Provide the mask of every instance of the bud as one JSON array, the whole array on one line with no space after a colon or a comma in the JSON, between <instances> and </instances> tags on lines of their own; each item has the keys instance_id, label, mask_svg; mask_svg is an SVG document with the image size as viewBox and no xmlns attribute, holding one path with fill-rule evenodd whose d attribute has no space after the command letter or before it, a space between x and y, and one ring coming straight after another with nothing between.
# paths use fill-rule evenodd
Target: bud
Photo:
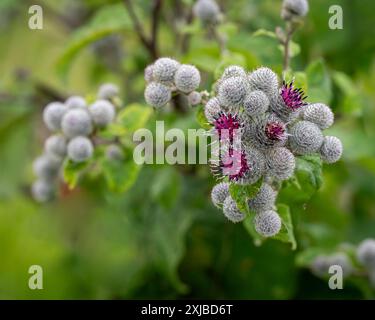
<instances>
[{"instance_id":1,"label":"bud","mask_svg":"<svg viewBox=\"0 0 375 320\"><path fill-rule=\"evenodd\" d=\"M172 84L177 70L180 65L176 60L169 58L159 58L159 59L155 61L153 68L153 77L154 81L163 83L168 84Z\"/></svg>"},{"instance_id":2,"label":"bud","mask_svg":"<svg viewBox=\"0 0 375 320\"><path fill-rule=\"evenodd\" d=\"M58 102L53 102L48 104L45 108L43 112L43 118L44 122L48 128L52 131L57 131L61 129L61 125L62 119L64 115L68 109L66 105L62 103Z\"/></svg>"},{"instance_id":3,"label":"bud","mask_svg":"<svg viewBox=\"0 0 375 320\"><path fill-rule=\"evenodd\" d=\"M269 184L263 183L259 191L254 198L253 198L248 201L248 205L250 209L256 212L264 211L272 209L275 203L277 193Z\"/></svg>"},{"instance_id":4,"label":"bud","mask_svg":"<svg viewBox=\"0 0 375 320\"><path fill-rule=\"evenodd\" d=\"M145 90L144 96L147 103L148 104L156 108L160 108L166 105L171 99L171 90L166 86L160 83L152 82L148 84Z\"/></svg>"},{"instance_id":5,"label":"bud","mask_svg":"<svg viewBox=\"0 0 375 320\"><path fill-rule=\"evenodd\" d=\"M278 78L276 74L270 69L266 67L261 67L252 72L248 77L250 85L253 90L258 90L262 91L268 95L269 96L278 92Z\"/></svg>"},{"instance_id":6,"label":"bud","mask_svg":"<svg viewBox=\"0 0 375 320\"><path fill-rule=\"evenodd\" d=\"M333 123L334 121L334 115L329 107L324 104L320 103L315 103L317 104L311 104L307 106L306 107L303 112L303 119L310 122L314 123L322 130L329 128Z\"/></svg>"},{"instance_id":7,"label":"bud","mask_svg":"<svg viewBox=\"0 0 375 320\"><path fill-rule=\"evenodd\" d=\"M295 167L295 157L287 148L283 147L278 147L268 151L266 154L266 159L267 173L272 176L279 180L284 180L288 179L293 175Z\"/></svg>"},{"instance_id":8,"label":"bud","mask_svg":"<svg viewBox=\"0 0 375 320\"><path fill-rule=\"evenodd\" d=\"M281 220L279 216L275 211L271 210L267 210L259 213L255 215L254 221L255 229L257 233L265 237L270 237L274 236L279 233L282 224Z\"/></svg>"},{"instance_id":9,"label":"bud","mask_svg":"<svg viewBox=\"0 0 375 320\"><path fill-rule=\"evenodd\" d=\"M82 136L80 136L73 138L69 143L67 148L67 152L70 159L75 162L82 162L92 157L93 153L93 146L90 140L86 137Z\"/></svg>"},{"instance_id":10,"label":"bud","mask_svg":"<svg viewBox=\"0 0 375 320\"><path fill-rule=\"evenodd\" d=\"M235 201L229 196L225 199L225 200L223 204L223 212L226 217L231 221L234 223L236 223L240 222L244 220L246 216L239 210Z\"/></svg>"},{"instance_id":11,"label":"bud","mask_svg":"<svg viewBox=\"0 0 375 320\"><path fill-rule=\"evenodd\" d=\"M177 70L174 78L174 82L178 90L179 90L184 93L188 93L193 91L197 89L199 87L201 79L200 74L198 70L195 66L189 65L181 65Z\"/></svg>"},{"instance_id":12,"label":"bud","mask_svg":"<svg viewBox=\"0 0 375 320\"><path fill-rule=\"evenodd\" d=\"M324 139L323 144L320 150L320 154L323 161L329 164L337 162L341 157L342 156L343 148L341 141L336 137L332 136L326 136Z\"/></svg>"},{"instance_id":13,"label":"bud","mask_svg":"<svg viewBox=\"0 0 375 320\"><path fill-rule=\"evenodd\" d=\"M219 208L222 206L226 198L230 195L229 190L229 188L230 184L226 182L222 182L214 186L211 193L211 198L214 205Z\"/></svg>"},{"instance_id":14,"label":"bud","mask_svg":"<svg viewBox=\"0 0 375 320\"><path fill-rule=\"evenodd\" d=\"M291 149L296 153L302 155L311 154L316 152L319 150L323 143L324 138L322 133L318 126L308 121L298 121L290 130L290 135L289 141Z\"/></svg>"},{"instance_id":15,"label":"bud","mask_svg":"<svg viewBox=\"0 0 375 320\"><path fill-rule=\"evenodd\" d=\"M307 0L284 0L282 6L281 17L285 20L291 20L297 18L303 17L307 15L309 9L309 5Z\"/></svg>"}]
</instances>

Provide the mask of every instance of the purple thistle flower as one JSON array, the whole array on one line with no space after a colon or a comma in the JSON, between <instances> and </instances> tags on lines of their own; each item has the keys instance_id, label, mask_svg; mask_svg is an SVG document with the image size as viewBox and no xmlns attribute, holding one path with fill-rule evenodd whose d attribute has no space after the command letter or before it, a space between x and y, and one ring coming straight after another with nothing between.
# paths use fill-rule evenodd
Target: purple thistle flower
<instances>
[{"instance_id":1,"label":"purple thistle flower","mask_svg":"<svg viewBox=\"0 0 375 320\"><path fill-rule=\"evenodd\" d=\"M268 122L265 127L265 133L267 137L271 140L277 141L281 141L286 139L286 131L285 124L281 123L283 122L275 121L270 121L272 122Z\"/></svg>"},{"instance_id":2,"label":"purple thistle flower","mask_svg":"<svg viewBox=\"0 0 375 320\"><path fill-rule=\"evenodd\" d=\"M241 124L237 115L228 114L221 112L214 122L214 126L218 134L220 140L227 140L229 137L229 140L232 144L232 142L237 129L238 130L241 128Z\"/></svg>"},{"instance_id":3,"label":"purple thistle flower","mask_svg":"<svg viewBox=\"0 0 375 320\"><path fill-rule=\"evenodd\" d=\"M230 148L227 153L222 156L218 165L215 165L211 168L214 174L221 175L225 177L228 177L230 181L237 181L244 177L250 169L246 156L244 151L240 151Z\"/></svg>"},{"instance_id":4,"label":"purple thistle flower","mask_svg":"<svg viewBox=\"0 0 375 320\"><path fill-rule=\"evenodd\" d=\"M308 104L304 101L307 97L301 88L294 88L294 80L292 80L289 84L284 81L282 87L280 91L280 94L283 99L286 106L294 111Z\"/></svg>"}]
</instances>

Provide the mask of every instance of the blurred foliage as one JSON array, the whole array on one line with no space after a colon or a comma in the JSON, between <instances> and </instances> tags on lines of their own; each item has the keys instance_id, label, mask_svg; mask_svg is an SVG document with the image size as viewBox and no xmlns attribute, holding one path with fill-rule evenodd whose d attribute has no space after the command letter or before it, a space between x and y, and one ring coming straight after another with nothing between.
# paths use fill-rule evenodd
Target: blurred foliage
<instances>
[{"instance_id":1,"label":"blurred foliage","mask_svg":"<svg viewBox=\"0 0 375 320\"><path fill-rule=\"evenodd\" d=\"M42 107L49 101L64 98L71 94L94 94L100 82L111 81L120 86L124 103L129 106L122 112L132 114L128 133L113 125L106 134L120 136L123 142L129 141L131 131L145 125L154 130L156 120L166 120L166 127L199 128L196 118L202 120L202 109L185 114L160 112L154 114L143 106L143 68L151 62L147 51L142 47L121 1L88 0L40 1L44 11L44 30L30 30L27 26L28 1L0 1L0 164L0 298L187 298L250 298L254 299L325 298L367 298L369 289L367 284L351 282L343 290L331 291L325 282L313 276L296 257L310 254L306 249L331 250L344 242L357 243L367 237L375 237L375 55L375 43L372 30L375 7L374 0L312 0L308 17L294 39L291 77L308 92L309 101L327 102L335 112L336 124L328 133L340 137L344 145L344 158L337 164L323 167L313 159L300 159L296 177L280 196L287 241L299 244L295 252L289 244L269 240L257 247L244 226L230 224L210 202L210 191L214 183L207 166L187 166L147 165L136 169L128 158L118 166L126 170L104 165L105 174L98 179L94 174L83 179L74 190L62 185L59 199L45 206L35 204L30 197L31 163L40 150L47 133L41 120ZM219 1L226 17L219 30L226 37L228 52L221 54L219 46L198 23L183 23L183 14L194 1L164 0L163 17L158 36L159 49L162 55L177 56L179 60L195 64L203 70L203 88L209 90L215 78L228 64L238 64L250 69L264 64L281 72L282 53L273 32L282 22L279 16L281 1L269 0ZM44 290L31 291L27 286L29 266L40 264L44 271ZM344 12L344 30L328 29L328 9L331 4L342 5ZM150 27L151 1L137 0L134 7L148 33ZM187 35L189 47L179 52L176 48ZM294 225L293 233L288 227L290 218Z\"/></svg>"}]
</instances>

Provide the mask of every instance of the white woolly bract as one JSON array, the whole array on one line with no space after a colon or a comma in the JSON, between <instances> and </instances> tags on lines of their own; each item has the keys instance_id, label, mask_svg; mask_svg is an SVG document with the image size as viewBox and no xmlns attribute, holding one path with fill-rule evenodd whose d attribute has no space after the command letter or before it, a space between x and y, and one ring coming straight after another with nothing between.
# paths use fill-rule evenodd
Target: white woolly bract
<instances>
[{"instance_id":1,"label":"white woolly bract","mask_svg":"<svg viewBox=\"0 0 375 320\"><path fill-rule=\"evenodd\" d=\"M160 58L156 60L153 66L153 80L157 82L166 83L164 84L169 84L173 83L174 77L177 70L180 65L178 61L175 60L170 58L164 57L165 58Z\"/></svg>"},{"instance_id":2,"label":"white woolly bract","mask_svg":"<svg viewBox=\"0 0 375 320\"><path fill-rule=\"evenodd\" d=\"M40 179L38 179L32 184L31 191L33 197L37 202L41 202L42 203L51 200L54 194L54 187L51 182L46 180Z\"/></svg>"},{"instance_id":3,"label":"white woolly bract","mask_svg":"<svg viewBox=\"0 0 375 320\"><path fill-rule=\"evenodd\" d=\"M268 109L270 102L267 96L264 92L259 90L256 90L251 92L245 97L244 102L244 111L250 116L258 116L264 114Z\"/></svg>"},{"instance_id":4,"label":"white woolly bract","mask_svg":"<svg viewBox=\"0 0 375 320\"><path fill-rule=\"evenodd\" d=\"M285 147L277 147L266 152L266 157L267 173L278 180L284 180L289 179L293 175L295 167L295 158L293 154Z\"/></svg>"},{"instance_id":5,"label":"white woolly bract","mask_svg":"<svg viewBox=\"0 0 375 320\"><path fill-rule=\"evenodd\" d=\"M268 211L263 211L256 214L254 220L254 224L256 232L261 235L265 237L270 237L274 236L279 233L282 223L280 217L277 212L276 212L272 210L266 210Z\"/></svg>"},{"instance_id":6,"label":"white woolly bract","mask_svg":"<svg viewBox=\"0 0 375 320\"><path fill-rule=\"evenodd\" d=\"M256 212L269 210L273 208L276 199L277 193L269 184L263 183L259 191L254 198L253 198L248 201L248 205L250 209Z\"/></svg>"},{"instance_id":7,"label":"white woolly bract","mask_svg":"<svg viewBox=\"0 0 375 320\"><path fill-rule=\"evenodd\" d=\"M145 90L144 96L147 103L148 104L156 108L158 108L162 107L168 103L171 99L171 92L170 88L160 83L152 82L148 84Z\"/></svg>"},{"instance_id":8,"label":"white woolly bract","mask_svg":"<svg viewBox=\"0 0 375 320\"><path fill-rule=\"evenodd\" d=\"M303 113L303 119L310 122L314 123L322 130L329 128L333 123L334 121L334 115L330 108L326 105L321 103L317 103L315 104L311 104L305 107Z\"/></svg>"},{"instance_id":9,"label":"white woolly bract","mask_svg":"<svg viewBox=\"0 0 375 320\"><path fill-rule=\"evenodd\" d=\"M243 105L244 100L249 88L247 81L245 77L231 77L220 82L218 89L218 98L221 104L226 107L234 107L238 108Z\"/></svg>"},{"instance_id":10,"label":"white woolly bract","mask_svg":"<svg viewBox=\"0 0 375 320\"><path fill-rule=\"evenodd\" d=\"M259 90L264 92L269 96L278 92L278 78L276 74L270 69L266 67L261 67L250 73L248 76L249 81L250 85L253 90Z\"/></svg>"},{"instance_id":11,"label":"white woolly bract","mask_svg":"<svg viewBox=\"0 0 375 320\"><path fill-rule=\"evenodd\" d=\"M219 100L215 97L213 97L207 102L204 108L204 111L206 119L211 123L214 123L216 119L222 111L220 105Z\"/></svg>"},{"instance_id":12,"label":"white woolly bract","mask_svg":"<svg viewBox=\"0 0 375 320\"><path fill-rule=\"evenodd\" d=\"M195 66L189 65L181 65L177 70L175 74L174 81L176 88L182 92L187 93L191 92L195 90L199 87L201 79L200 74L198 70Z\"/></svg>"},{"instance_id":13,"label":"white woolly bract","mask_svg":"<svg viewBox=\"0 0 375 320\"><path fill-rule=\"evenodd\" d=\"M101 128L106 126L110 123L114 121L115 115L115 107L109 101L105 100L97 100L97 101L90 105L89 110L90 114L95 125Z\"/></svg>"},{"instance_id":14,"label":"white woolly bract","mask_svg":"<svg viewBox=\"0 0 375 320\"><path fill-rule=\"evenodd\" d=\"M72 96L68 98L65 103L66 105L69 109L80 108L86 108L87 106L86 101L83 97L79 96Z\"/></svg>"},{"instance_id":15,"label":"white woolly bract","mask_svg":"<svg viewBox=\"0 0 375 320\"><path fill-rule=\"evenodd\" d=\"M290 134L289 141L292 151L300 155L312 154L318 151L322 145L324 137L321 131L317 125L311 122L307 121L300 121L294 124L290 130Z\"/></svg>"},{"instance_id":16,"label":"white woolly bract","mask_svg":"<svg viewBox=\"0 0 375 320\"><path fill-rule=\"evenodd\" d=\"M284 20L288 20L292 19L296 17L303 17L307 14L309 9L309 5L307 0L284 0L282 6L282 10L281 15Z\"/></svg>"},{"instance_id":17,"label":"white woolly bract","mask_svg":"<svg viewBox=\"0 0 375 320\"><path fill-rule=\"evenodd\" d=\"M44 122L48 128L52 131L57 131L61 129L61 122L64 115L68 109L68 108L65 104L58 102L53 102L48 104L45 108L43 112L43 118Z\"/></svg>"},{"instance_id":18,"label":"white woolly bract","mask_svg":"<svg viewBox=\"0 0 375 320\"><path fill-rule=\"evenodd\" d=\"M200 20L205 23L214 23L218 21L220 14L220 9L217 3L213 0L197 0L193 7L193 14Z\"/></svg>"},{"instance_id":19,"label":"white woolly bract","mask_svg":"<svg viewBox=\"0 0 375 320\"><path fill-rule=\"evenodd\" d=\"M343 150L343 146L341 142L337 137L331 136L326 136L324 139L322 146L320 150L320 154L323 161L329 164L337 162L341 157L342 155Z\"/></svg>"},{"instance_id":20,"label":"white woolly bract","mask_svg":"<svg viewBox=\"0 0 375 320\"><path fill-rule=\"evenodd\" d=\"M74 109L70 109L64 116L62 120L62 131L66 137L71 138L82 135L88 135L92 132L93 128L92 124L92 120L89 114L88 110L79 108Z\"/></svg>"},{"instance_id":21,"label":"white woolly bract","mask_svg":"<svg viewBox=\"0 0 375 320\"><path fill-rule=\"evenodd\" d=\"M82 136L78 136L71 140L68 145L67 148L68 157L73 161L76 162L82 162L92 157L93 153L93 146L91 140L86 137Z\"/></svg>"},{"instance_id":22,"label":"white woolly bract","mask_svg":"<svg viewBox=\"0 0 375 320\"><path fill-rule=\"evenodd\" d=\"M233 223L237 223L243 221L245 218L246 217L244 213L243 213L239 210L235 201L230 197L232 196L228 196L224 201L223 206L223 212L227 219L233 222Z\"/></svg>"}]
</instances>

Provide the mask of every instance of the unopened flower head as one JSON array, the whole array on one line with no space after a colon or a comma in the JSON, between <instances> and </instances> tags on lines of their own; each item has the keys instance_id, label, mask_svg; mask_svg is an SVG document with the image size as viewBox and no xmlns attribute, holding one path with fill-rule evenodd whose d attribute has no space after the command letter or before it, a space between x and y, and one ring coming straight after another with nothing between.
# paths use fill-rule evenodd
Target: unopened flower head
<instances>
[{"instance_id":1,"label":"unopened flower head","mask_svg":"<svg viewBox=\"0 0 375 320\"><path fill-rule=\"evenodd\" d=\"M290 134L289 141L292 151L300 155L312 154L318 151L322 145L324 139L323 135L321 131L317 125L311 122L307 121L300 121L294 124L290 130Z\"/></svg>"},{"instance_id":2,"label":"unopened flower head","mask_svg":"<svg viewBox=\"0 0 375 320\"><path fill-rule=\"evenodd\" d=\"M343 150L343 146L341 142L337 137L331 136L326 136L320 149L320 154L323 161L329 164L337 162L341 157L342 155Z\"/></svg>"},{"instance_id":3,"label":"unopened flower head","mask_svg":"<svg viewBox=\"0 0 375 320\"><path fill-rule=\"evenodd\" d=\"M242 67L234 65L227 67L224 71L221 77L222 80L233 77L246 77L246 72Z\"/></svg>"},{"instance_id":4,"label":"unopened flower head","mask_svg":"<svg viewBox=\"0 0 375 320\"><path fill-rule=\"evenodd\" d=\"M93 121L95 125L101 128L106 126L112 122L114 122L113 121L115 117L115 108L112 104L112 103L107 100L98 100L91 105L90 104L89 111L90 113Z\"/></svg>"},{"instance_id":5,"label":"unopened flower head","mask_svg":"<svg viewBox=\"0 0 375 320\"><path fill-rule=\"evenodd\" d=\"M317 103L315 104L311 104L306 106L303 112L303 119L310 122L314 123L322 130L329 128L333 123L334 121L334 115L330 108L326 105L321 103Z\"/></svg>"},{"instance_id":6,"label":"unopened flower head","mask_svg":"<svg viewBox=\"0 0 375 320\"><path fill-rule=\"evenodd\" d=\"M66 105L69 109L82 108L86 108L87 106L86 101L83 97L79 96L72 96L68 98L65 103Z\"/></svg>"},{"instance_id":7,"label":"unopened flower head","mask_svg":"<svg viewBox=\"0 0 375 320\"><path fill-rule=\"evenodd\" d=\"M46 202L52 199L54 194L54 187L50 181L42 179L38 179L32 184L31 191L33 198L38 202Z\"/></svg>"},{"instance_id":8,"label":"unopened flower head","mask_svg":"<svg viewBox=\"0 0 375 320\"><path fill-rule=\"evenodd\" d=\"M93 153L93 147L92 143L87 137L83 136L80 136L76 137L70 141L67 148L67 152L69 157L73 162L78 162L76 163L82 162L92 157Z\"/></svg>"},{"instance_id":9,"label":"unopened flower head","mask_svg":"<svg viewBox=\"0 0 375 320\"><path fill-rule=\"evenodd\" d=\"M202 96L200 92L194 91L188 95L188 99L189 103L193 106L195 106L201 103L202 99Z\"/></svg>"},{"instance_id":10,"label":"unopened flower head","mask_svg":"<svg viewBox=\"0 0 375 320\"><path fill-rule=\"evenodd\" d=\"M153 75L154 69L154 67L152 63L151 65L149 65L145 68L144 73L144 78L147 83L149 83L153 81L154 81Z\"/></svg>"},{"instance_id":11,"label":"unopened flower head","mask_svg":"<svg viewBox=\"0 0 375 320\"><path fill-rule=\"evenodd\" d=\"M223 204L223 212L224 214L228 219L234 223L237 223L242 221L245 219L246 215L239 210L237 205L233 198L229 195L225 200Z\"/></svg>"},{"instance_id":12,"label":"unopened flower head","mask_svg":"<svg viewBox=\"0 0 375 320\"><path fill-rule=\"evenodd\" d=\"M288 179L293 175L295 167L295 158L293 154L287 148L283 147L279 147L271 149L267 152L266 157L267 171L269 175L279 180L284 180Z\"/></svg>"},{"instance_id":13,"label":"unopened flower head","mask_svg":"<svg viewBox=\"0 0 375 320\"><path fill-rule=\"evenodd\" d=\"M211 198L213 203L216 207L221 208L226 198L230 195L229 192L229 188L230 184L226 182L221 182L213 187L211 194Z\"/></svg>"},{"instance_id":14,"label":"unopened flower head","mask_svg":"<svg viewBox=\"0 0 375 320\"><path fill-rule=\"evenodd\" d=\"M248 205L250 209L256 212L264 211L272 209L275 203L277 193L269 184L265 183L263 183L259 191L254 198L253 198L248 201Z\"/></svg>"},{"instance_id":15,"label":"unopened flower head","mask_svg":"<svg viewBox=\"0 0 375 320\"><path fill-rule=\"evenodd\" d=\"M61 125L62 119L68 109L68 108L65 104L58 102L52 102L46 106L43 112L43 118L44 122L48 128L52 131L57 131L61 129Z\"/></svg>"},{"instance_id":16,"label":"unopened flower head","mask_svg":"<svg viewBox=\"0 0 375 320\"><path fill-rule=\"evenodd\" d=\"M278 78L276 74L270 69L266 67L261 67L250 73L248 77L250 85L253 90L258 90L262 91L268 95L270 96L278 91Z\"/></svg>"},{"instance_id":17,"label":"unopened flower head","mask_svg":"<svg viewBox=\"0 0 375 320\"><path fill-rule=\"evenodd\" d=\"M216 121L220 116L222 112L219 101L216 97L213 97L207 102L204 108L204 110L205 116L208 121L208 122L212 124L216 122Z\"/></svg>"},{"instance_id":18,"label":"unopened flower head","mask_svg":"<svg viewBox=\"0 0 375 320\"><path fill-rule=\"evenodd\" d=\"M245 97L244 102L244 111L250 116L258 116L264 114L267 110L270 104L270 102L267 96L264 92L259 90L255 90L250 93Z\"/></svg>"},{"instance_id":19,"label":"unopened flower head","mask_svg":"<svg viewBox=\"0 0 375 320\"><path fill-rule=\"evenodd\" d=\"M281 17L285 20L290 20L296 18L304 17L308 13L309 7L308 1L306 0L284 0L282 6Z\"/></svg>"},{"instance_id":20,"label":"unopened flower head","mask_svg":"<svg viewBox=\"0 0 375 320\"><path fill-rule=\"evenodd\" d=\"M92 120L87 109L75 108L69 110L64 116L62 120L62 131L66 137L71 138L81 135L89 135L93 129Z\"/></svg>"},{"instance_id":21,"label":"unopened flower head","mask_svg":"<svg viewBox=\"0 0 375 320\"><path fill-rule=\"evenodd\" d=\"M160 83L152 82L148 84L145 90L144 96L147 103L155 108L160 108L166 105L171 99L171 92L170 88Z\"/></svg>"},{"instance_id":22,"label":"unopened flower head","mask_svg":"<svg viewBox=\"0 0 375 320\"><path fill-rule=\"evenodd\" d=\"M255 216L254 221L255 229L257 233L265 237L270 237L274 236L279 233L280 229L281 229L282 223L279 215L275 211L271 210L270 210L260 212Z\"/></svg>"},{"instance_id":23,"label":"unopened flower head","mask_svg":"<svg viewBox=\"0 0 375 320\"><path fill-rule=\"evenodd\" d=\"M57 175L61 165L61 158L59 158L53 155L49 154L45 154L41 156L40 156L34 160L33 165L33 171L36 176L41 179L46 180L52 180L57 177Z\"/></svg>"},{"instance_id":24,"label":"unopened flower head","mask_svg":"<svg viewBox=\"0 0 375 320\"><path fill-rule=\"evenodd\" d=\"M118 86L112 83L108 83L101 85L98 91L98 98L101 99L111 100L119 95L119 90Z\"/></svg>"},{"instance_id":25,"label":"unopened flower head","mask_svg":"<svg viewBox=\"0 0 375 320\"><path fill-rule=\"evenodd\" d=\"M195 4L194 5L193 10L194 16L195 16L204 23L217 23L220 17L220 9L218 5L215 0L197 0Z\"/></svg>"},{"instance_id":26,"label":"unopened flower head","mask_svg":"<svg viewBox=\"0 0 375 320\"><path fill-rule=\"evenodd\" d=\"M374 269L375 271L375 240L373 239L366 239L360 243L357 249L357 258L359 262L368 268Z\"/></svg>"},{"instance_id":27,"label":"unopened flower head","mask_svg":"<svg viewBox=\"0 0 375 320\"><path fill-rule=\"evenodd\" d=\"M106 149L106 156L108 160L113 161L120 161L124 159L124 152L122 148L116 144L110 144Z\"/></svg>"},{"instance_id":28,"label":"unopened flower head","mask_svg":"<svg viewBox=\"0 0 375 320\"><path fill-rule=\"evenodd\" d=\"M224 80L219 84L218 93L218 98L221 104L226 107L234 107L238 108L243 105L243 102L246 96L248 89L249 89L247 81L245 77L232 77Z\"/></svg>"},{"instance_id":29,"label":"unopened flower head","mask_svg":"<svg viewBox=\"0 0 375 320\"><path fill-rule=\"evenodd\" d=\"M188 93L193 91L195 90L199 87L201 79L200 74L198 70L195 66L189 65L181 65L177 70L175 74L174 81L175 85L177 89L184 93Z\"/></svg>"},{"instance_id":30,"label":"unopened flower head","mask_svg":"<svg viewBox=\"0 0 375 320\"><path fill-rule=\"evenodd\" d=\"M49 137L45 142L45 153L53 156L62 158L65 157L66 153L66 146L67 142L65 136L56 134Z\"/></svg>"},{"instance_id":31,"label":"unopened flower head","mask_svg":"<svg viewBox=\"0 0 375 320\"><path fill-rule=\"evenodd\" d=\"M180 65L179 62L173 59L165 57L157 59L153 66L153 77L154 81L169 84L173 83L175 75L177 70Z\"/></svg>"}]
</instances>

